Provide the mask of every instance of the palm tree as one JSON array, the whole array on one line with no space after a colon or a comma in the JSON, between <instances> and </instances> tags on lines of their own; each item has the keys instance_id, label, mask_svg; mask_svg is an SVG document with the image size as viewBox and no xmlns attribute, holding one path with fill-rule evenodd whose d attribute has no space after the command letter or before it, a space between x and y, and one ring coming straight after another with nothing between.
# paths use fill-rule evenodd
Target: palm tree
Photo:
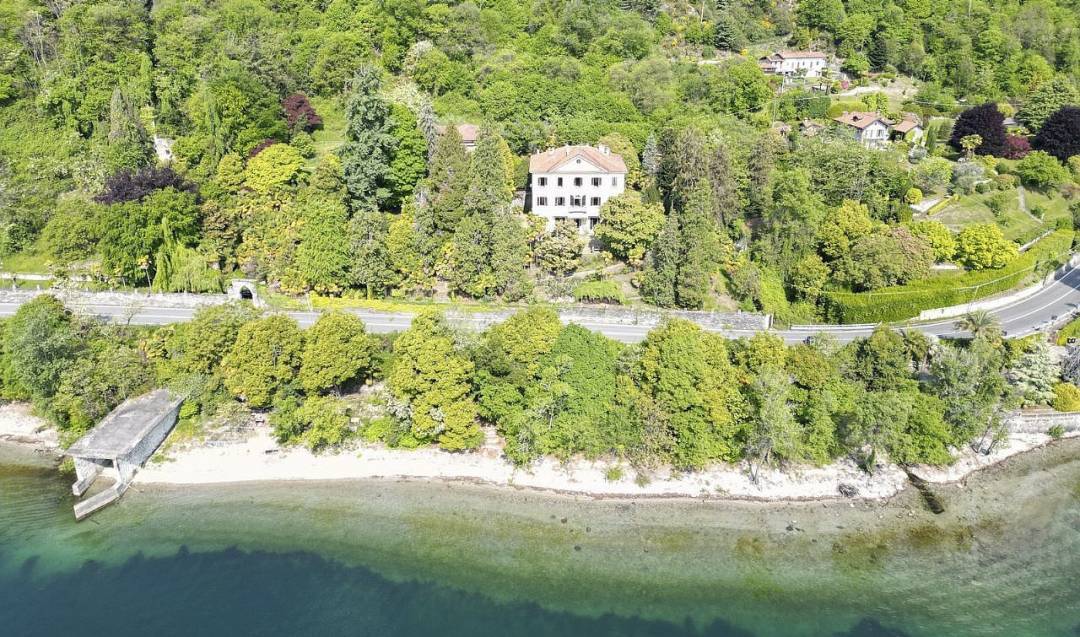
<instances>
[{"instance_id":1,"label":"palm tree","mask_svg":"<svg viewBox=\"0 0 1080 637\"><path fill-rule=\"evenodd\" d=\"M975 310L964 315L956 321L955 326L957 330L969 332L975 337L1000 333L1001 327L997 317L985 310Z\"/></svg>"}]
</instances>

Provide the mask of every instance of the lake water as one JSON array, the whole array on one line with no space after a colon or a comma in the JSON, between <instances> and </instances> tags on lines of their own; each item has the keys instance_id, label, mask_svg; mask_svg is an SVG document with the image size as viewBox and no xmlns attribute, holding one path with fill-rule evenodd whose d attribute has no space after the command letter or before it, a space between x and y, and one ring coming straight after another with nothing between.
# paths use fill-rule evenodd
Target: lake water
<instances>
[{"instance_id":1,"label":"lake water","mask_svg":"<svg viewBox=\"0 0 1080 637\"><path fill-rule=\"evenodd\" d=\"M0 454L0 635L287 635L460 636L923 635L1080 635L1080 441L1068 441L1014 460L959 487L938 489L948 511L934 517L910 491L888 504L808 503L774 505L740 502L594 500L458 484L378 482L260 484L173 488L136 487L118 504L77 525L72 519L69 480L21 455Z\"/></svg>"}]
</instances>

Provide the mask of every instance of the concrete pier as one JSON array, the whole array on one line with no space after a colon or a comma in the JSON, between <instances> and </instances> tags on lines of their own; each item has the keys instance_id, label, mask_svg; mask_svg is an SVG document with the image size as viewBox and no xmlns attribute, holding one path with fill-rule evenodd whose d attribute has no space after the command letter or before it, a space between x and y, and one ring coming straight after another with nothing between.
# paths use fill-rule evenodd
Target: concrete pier
<instances>
[{"instance_id":1,"label":"concrete pier","mask_svg":"<svg viewBox=\"0 0 1080 637\"><path fill-rule=\"evenodd\" d=\"M86 493L103 473L113 478L115 484L91 497L77 503L74 508L76 519L80 520L118 499L128 487L136 471L154 452L175 426L182 400L163 388L138 397L125 401L104 418L98 425L65 452L74 459L77 479L71 490L77 498Z\"/></svg>"}]
</instances>

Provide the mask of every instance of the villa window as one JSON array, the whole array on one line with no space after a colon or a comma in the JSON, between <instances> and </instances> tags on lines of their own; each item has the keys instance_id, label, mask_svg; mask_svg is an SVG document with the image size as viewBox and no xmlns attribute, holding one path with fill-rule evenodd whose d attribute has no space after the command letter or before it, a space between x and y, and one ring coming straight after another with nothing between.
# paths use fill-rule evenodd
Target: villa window
<instances>
[{"instance_id":1,"label":"villa window","mask_svg":"<svg viewBox=\"0 0 1080 637\"><path fill-rule=\"evenodd\" d=\"M557 186L559 186L559 187L563 186L563 179L562 177L558 177L557 180Z\"/></svg>"},{"instance_id":2,"label":"villa window","mask_svg":"<svg viewBox=\"0 0 1080 637\"><path fill-rule=\"evenodd\" d=\"M564 197L555 197L555 205L558 206L565 206L566 204L566 198Z\"/></svg>"},{"instance_id":3,"label":"villa window","mask_svg":"<svg viewBox=\"0 0 1080 637\"><path fill-rule=\"evenodd\" d=\"M537 200L537 205L540 206L546 206L548 201L546 197L538 197Z\"/></svg>"},{"instance_id":4,"label":"villa window","mask_svg":"<svg viewBox=\"0 0 1080 637\"><path fill-rule=\"evenodd\" d=\"M598 224L601 218L597 217L589 217L589 229L591 230L595 228Z\"/></svg>"},{"instance_id":5,"label":"villa window","mask_svg":"<svg viewBox=\"0 0 1080 637\"><path fill-rule=\"evenodd\" d=\"M591 182L593 187L599 187L601 184L601 178L597 177L592 177Z\"/></svg>"},{"instance_id":6,"label":"villa window","mask_svg":"<svg viewBox=\"0 0 1080 637\"><path fill-rule=\"evenodd\" d=\"M571 199L572 203L571 205L575 207L580 207L586 205L584 204L585 198L582 196L573 196Z\"/></svg>"},{"instance_id":7,"label":"villa window","mask_svg":"<svg viewBox=\"0 0 1080 637\"><path fill-rule=\"evenodd\" d=\"M616 176L612 178L612 186L618 186L618 177Z\"/></svg>"},{"instance_id":8,"label":"villa window","mask_svg":"<svg viewBox=\"0 0 1080 637\"><path fill-rule=\"evenodd\" d=\"M583 178L579 177L575 177L574 180L574 186L578 186L578 187L582 186L583 182Z\"/></svg>"},{"instance_id":9,"label":"villa window","mask_svg":"<svg viewBox=\"0 0 1080 637\"><path fill-rule=\"evenodd\" d=\"M592 197L590 201L590 205L595 206L600 206L601 204L601 198L599 197Z\"/></svg>"},{"instance_id":10,"label":"villa window","mask_svg":"<svg viewBox=\"0 0 1080 637\"><path fill-rule=\"evenodd\" d=\"M538 185L541 186L546 186L547 184L547 178L545 177L539 177L538 180Z\"/></svg>"}]
</instances>

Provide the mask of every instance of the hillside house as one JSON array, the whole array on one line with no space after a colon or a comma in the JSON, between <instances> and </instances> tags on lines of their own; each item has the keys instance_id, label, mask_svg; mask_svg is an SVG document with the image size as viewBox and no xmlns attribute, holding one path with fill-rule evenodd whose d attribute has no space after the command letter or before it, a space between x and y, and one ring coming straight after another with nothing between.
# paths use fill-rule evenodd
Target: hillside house
<instances>
[{"instance_id":1,"label":"hillside house","mask_svg":"<svg viewBox=\"0 0 1080 637\"><path fill-rule=\"evenodd\" d=\"M891 132L891 138L895 140L903 140L916 141L922 137L924 131L920 120L917 115L910 113L905 113L902 117L901 121L893 126Z\"/></svg>"},{"instance_id":2,"label":"hillside house","mask_svg":"<svg viewBox=\"0 0 1080 637\"><path fill-rule=\"evenodd\" d=\"M454 125L462 139L466 152L472 152L476 147L478 132L480 128L474 124L464 124ZM437 126L436 129L441 136L446 130L447 126Z\"/></svg>"},{"instance_id":3,"label":"hillside house","mask_svg":"<svg viewBox=\"0 0 1080 637\"><path fill-rule=\"evenodd\" d=\"M827 67L827 58L824 53L809 51L781 51L771 55L760 58L757 63L764 73L784 76L785 78L796 77L818 78L824 74Z\"/></svg>"},{"instance_id":4,"label":"hillside house","mask_svg":"<svg viewBox=\"0 0 1080 637\"><path fill-rule=\"evenodd\" d=\"M600 220L600 208L607 200L624 192L627 169L623 158L604 146L570 145L533 154L529 159L530 179L526 203L527 210L546 219L546 228L550 232L558 221L569 220L574 222L582 234L590 235Z\"/></svg>"},{"instance_id":5,"label":"hillside house","mask_svg":"<svg viewBox=\"0 0 1080 637\"><path fill-rule=\"evenodd\" d=\"M890 121L876 112L845 112L832 119L852 134L854 138L865 146L872 148L879 148L888 142L891 125Z\"/></svg>"}]
</instances>

